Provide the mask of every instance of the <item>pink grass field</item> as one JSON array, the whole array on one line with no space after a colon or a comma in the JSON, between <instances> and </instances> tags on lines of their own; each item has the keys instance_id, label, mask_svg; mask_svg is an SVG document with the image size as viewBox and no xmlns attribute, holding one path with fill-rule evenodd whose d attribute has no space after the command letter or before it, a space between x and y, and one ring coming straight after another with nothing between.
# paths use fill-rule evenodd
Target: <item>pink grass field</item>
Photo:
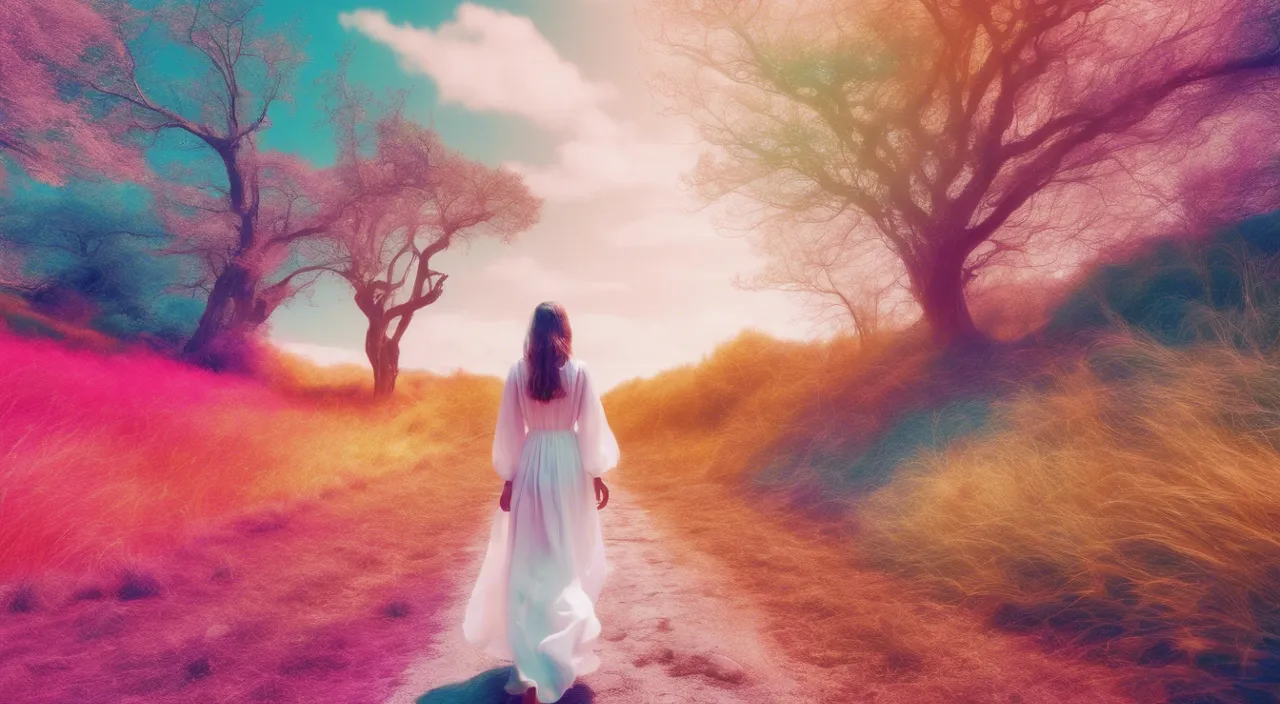
<instances>
[{"instance_id":1,"label":"pink grass field","mask_svg":"<svg viewBox=\"0 0 1280 704\"><path fill-rule=\"evenodd\" d=\"M254 380L201 371L143 352L104 354L0 334L0 462L4 491L0 496L0 577L10 578L51 568L75 570L108 561L138 557L171 546L225 514L254 503L310 496L343 482L419 465L482 433L477 425L481 413L461 404L461 415L437 411L440 397L471 399L481 407L497 401L493 381L464 376L411 380L400 403L374 408L342 395L327 397L304 389L307 370L290 361L279 362L271 387Z\"/></svg>"},{"instance_id":2,"label":"pink grass field","mask_svg":"<svg viewBox=\"0 0 1280 704\"><path fill-rule=\"evenodd\" d=\"M437 606L452 587L445 576L480 522L471 515L489 484L478 419L493 416L497 382L473 377L406 376L402 399L377 406L361 400L353 372L320 370L281 357L270 363L267 382L204 372L139 351L104 353L0 334L0 695L3 703L253 701L374 701L385 695L400 671L429 645L438 626Z\"/></svg>"}]
</instances>

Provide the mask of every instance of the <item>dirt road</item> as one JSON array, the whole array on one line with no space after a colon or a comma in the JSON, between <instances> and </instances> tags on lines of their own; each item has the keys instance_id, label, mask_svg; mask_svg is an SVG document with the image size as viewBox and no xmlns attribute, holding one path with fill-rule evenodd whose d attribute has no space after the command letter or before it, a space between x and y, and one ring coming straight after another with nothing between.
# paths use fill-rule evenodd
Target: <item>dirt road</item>
<instances>
[{"instance_id":1,"label":"dirt road","mask_svg":"<svg viewBox=\"0 0 1280 704\"><path fill-rule=\"evenodd\" d=\"M615 489L610 504L601 514L610 574L597 608L604 629L599 647L603 663L598 671L582 678L562 702L625 702L637 704L709 704L799 702L823 701L802 683L820 680L819 669L790 661L764 638L752 605L726 585L712 559L670 551L665 537L629 495ZM428 656L411 667L387 704L451 704L501 702L509 700L502 689L508 675L507 665L489 658L464 642L460 628L471 583L462 579L443 618L442 629ZM483 548L482 542L468 550L468 576L476 573Z\"/></svg>"},{"instance_id":2,"label":"dirt road","mask_svg":"<svg viewBox=\"0 0 1280 704\"><path fill-rule=\"evenodd\" d=\"M460 623L488 531L484 523L493 499L483 487L448 490L429 469L361 485L292 507L256 511L197 538L171 559L106 571L96 577L44 575L0 591L0 701L12 704L203 704L216 702L298 704L496 704L511 701L502 690L509 665L492 661L463 641ZM864 702L931 702L1023 704L1121 704L1134 701L1115 690L1105 670L1056 660L949 607L917 603L911 612L884 606L897 595L886 575L855 573L840 587L842 610L928 620L926 630L949 656L910 667L911 676L880 671L849 657L826 665L789 658L766 633L771 624L758 601L748 597L718 557L699 552L661 527L631 493L617 487L602 517L611 572L599 602L602 669L585 677L562 701L569 704ZM881 649L884 627L850 630L849 653ZM770 539L765 533L739 536L744 550ZM825 623L794 623L815 633Z\"/></svg>"}]
</instances>

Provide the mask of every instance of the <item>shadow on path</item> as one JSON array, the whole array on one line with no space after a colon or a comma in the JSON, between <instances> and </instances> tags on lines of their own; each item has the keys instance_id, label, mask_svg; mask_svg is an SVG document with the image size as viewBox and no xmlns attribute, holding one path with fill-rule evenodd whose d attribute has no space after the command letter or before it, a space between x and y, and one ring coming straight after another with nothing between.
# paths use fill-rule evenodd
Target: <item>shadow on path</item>
<instances>
[{"instance_id":1,"label":"shadow on path","mask_svg":"<svg viewBox=\"0 0 1280 704\"><path fill-rule=\"evenodd\" d=\"M430 690L416 700L416 704L506 704L519 701L519 697L505 693L504 686L510 674L510 667L502 667L489 670L465 681L447 685ZM590 704L595 701L595 695L591 688L579 682L564 694L557 704Z\"/></svg>"}]
</instances>

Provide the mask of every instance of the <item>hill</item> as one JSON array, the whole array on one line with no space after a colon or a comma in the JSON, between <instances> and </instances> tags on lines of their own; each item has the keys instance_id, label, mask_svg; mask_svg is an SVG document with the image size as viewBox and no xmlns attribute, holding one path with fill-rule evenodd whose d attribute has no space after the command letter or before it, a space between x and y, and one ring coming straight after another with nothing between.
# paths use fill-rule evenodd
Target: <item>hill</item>
<instances>
[{"instance_id":1,"label":"hill","mask_svg":"<svg viewBox=\"0 0 1280 704\"><path fill-rule=\"evenodd\" d=\"M1131 678L1138 689L1156 681L1172 702L1271 702L1280 684L1280 442L1280 357L1276 356L1280 315L1280 219L1268 216L1194 243L1163 243L1088 273L1059 306L1044 329L1023 339L964 354L941 354L909 333L864 345L848 340L795 345L747 333L699 363L616 388L605 400L628 459L620 480L641 493L672 526L708 551L724 556L772 610L777 634L819 664L858 656L845 647L870 620L842 601L840 583L857 573L849 565L882 569L907 577L930 599L967 604L999 628L1030 634L1045 648L1140 669ZM898 623L898 638L911 640L912 623ZM927 657L930 645L916 641L916 657Z\"/></svg>"},{"instance_id":2,"label":"hill","mask_svg":"<svg viewBox=\"0 0 1280 704\"><path fill-rule=\"evenodd\" d=\"M276 353L266 358L259 378L212 373L172 361L139 346L126 347L100 335L42 318L15 307L6 314L9 331L0 330L0 479L0 579L56 568L74 570L164 551L225 516L257 506L299 500L380 475L429 465L449 468L457 464L440 460L477 450L487 442L501 387L497 379L464 375L405 374L400 395L388 404L372 403L360 370L322 369Z\"/></svg>"}]
</instances>

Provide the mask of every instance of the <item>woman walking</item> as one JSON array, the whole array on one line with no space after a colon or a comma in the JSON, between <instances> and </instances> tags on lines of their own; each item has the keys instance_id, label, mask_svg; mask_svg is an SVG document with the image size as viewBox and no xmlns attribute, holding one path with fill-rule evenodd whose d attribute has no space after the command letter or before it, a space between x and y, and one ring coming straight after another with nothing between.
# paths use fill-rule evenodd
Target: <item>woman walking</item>
<instances>
[{"instance_id":1,"label":"woman walking","mask_svg":"<svg viewBox=\"0 0 1280 704\"><path fill-rule=\"evenodd\" d=\"M506 691L523 695L524 704L557 702L580 675L594 671L600 663L592 648L601 628L594 607L605 578L606 564L597 511L607 506L608 490L600 476L617 465L620 452L585 364L571 355L571 329L563 307L547 302L536 307L525 344L525 356L511 367L506 379L493 445L493 464L505 483L493 523L487 551L462 624L466 639L494 655L515 662Z\"/></svg>"}]
</instances>

